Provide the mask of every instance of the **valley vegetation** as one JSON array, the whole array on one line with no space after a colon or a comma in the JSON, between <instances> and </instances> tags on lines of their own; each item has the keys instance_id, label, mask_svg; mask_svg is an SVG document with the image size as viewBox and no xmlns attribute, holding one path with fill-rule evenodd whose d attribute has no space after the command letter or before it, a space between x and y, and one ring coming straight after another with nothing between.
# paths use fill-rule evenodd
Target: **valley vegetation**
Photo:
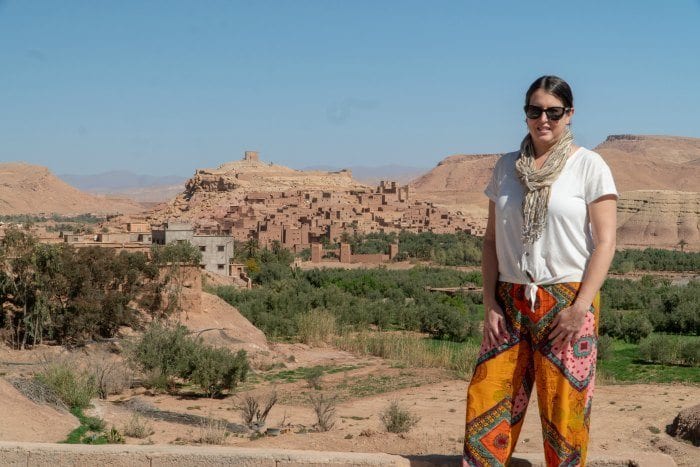
<instances>
[{"instance_id":1,"label":"valley vegetation","mask_svg":"<svg viewBox=\"0 0 700 467\"><path fill-rule=\"evenodd\" d=\"M413 349L420 346L428 353L452 347L478 349L483 309L480 295L462 292L451 295L428 291L427 287L458 287L467 284L481 285L480 272L417 265L409 270L390 270L385 268L348 270L336 269L298 270L289 267L294 257L285 249L238 248L239 259L253 266L251 276L258 286L250 291L221 286L212 290L235 307L273 340L304 340L311 327L325 323L324 340L348 349L358 349L382 356L391 354L390 345L378 345L379 341L397 341L394 346L406 349L418 333L428 336L428 340L418 338L420 343L411 344ZM602 306L600 322L600 350L601 367L613 379L635 379L635 374L622 370L622 366L639 365L638 379L700 381L693 367L700 365L700 283L696 280L684 285L673 285L669 279L647 274L638 280L609 277L602 289ZM389 244L399 240L399 259L426 261L446 266L454 264L475 266L479 264L480 239L463 233L448 235L401 233L345 236L356 253L387 253ZM666 271L700 271L700 254L656 249L617 251L611 270L615 272L638 270L645 272ZM461 365L459 373L469 378L469 369ZM654 365L669 366L659 373ZM396 332L410 333L397 338ZM454 358L447 357L443 360L450 363Z\"/></svg>"}]
</instances>

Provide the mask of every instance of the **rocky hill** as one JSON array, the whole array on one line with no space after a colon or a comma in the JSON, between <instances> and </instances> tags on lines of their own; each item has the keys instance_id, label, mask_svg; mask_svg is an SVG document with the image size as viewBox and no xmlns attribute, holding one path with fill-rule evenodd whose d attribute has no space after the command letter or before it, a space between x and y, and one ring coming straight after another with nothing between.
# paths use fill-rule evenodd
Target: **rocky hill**
<instances>
[{"instance_id":1,"label":"rocky hill","mask_svg":"<svg viewBox=\"0 0 700 467\"><path fill-rule=\"evenodd\" d=\"M48 214L71 215L88 213L97 214L128 213L136 213L143 210L142 206L135 202L128 200L111 198L84 193L60 180L45 167L21 163L0 163L0 214L6 215L21 214Z\"/></svg>"},{"instance_id":2,"label":"rocky hill","mask_svg":"<svg viewBox=\"0 0 700 467\"><path fill-rule=\"evenodd\" d=\"M490 178L496 162L500 156L499 154L477 154L475 155L453 155L442 160L434 169L409 183L413 197L417 199L434 202L451 210L470 214L478 218L486 218L488 200L483 194L483 190Z\"/></svg>"}]
</instances>

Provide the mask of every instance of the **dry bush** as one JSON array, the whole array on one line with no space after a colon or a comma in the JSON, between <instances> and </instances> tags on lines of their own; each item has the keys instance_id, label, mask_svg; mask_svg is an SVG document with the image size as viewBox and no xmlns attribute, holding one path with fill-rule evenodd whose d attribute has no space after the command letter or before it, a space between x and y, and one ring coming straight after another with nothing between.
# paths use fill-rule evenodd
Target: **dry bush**
<instances>
[{"instance_id":1,"label":"dry bush","mask_svg":"<svg viewBox=\"0 0 700 467\"><path fill-rule=\"evenodd\" d=\"M381 414L380 418L387 431L393 433L403 433L408 432L411 428L417 424L420 418L401 406L398 401L394 400L390 404Z\"/></svg>"},{"instance_id":2,"label":"dry bush","mask_svg":"<svg viewBox=\"0 0 700 467\"><path fill-rule=\"evenodd\" d=\"M266 419L271 409L277 402L277 395L276 391L273 391L264 399L249 394L242 398L241 402L237 408L241 411L244 423L247 427L259 431L264 427Z\"/></svg>"},{"instance_id":3,"label":"dry bush","mask_svg":"<svg viewBox=\"0 0 700 467\"><path fill-rule=\"evenodd\" d=\"M104 436L107 444L124 444L125 442L123 435L116 427L112 426L110 430L104 432Z\"/></svg>"},{"instance_id":4,"label":"dry bush","mask_svg":"<svg viewBox=\"0 0 700 467\"><path fill-rule=\"evenodd\" d=\"M298 337L301 342L311 346L317 346L326 344L331 342L336 330L336 318L330 311L323 309L314 309L306 313L297 315L296 319L298 331Z\"/></svg>"},{"instance_id":5,"label":"dry bush","mask_svg":"<svg viewBox=\"0 0 700 467\"><path fill-rule=\"evenodd\" d=\"M133 414L132 416L123 429L124 435L134 438L142 439L152 435L154 431L151 426L143 417L138 414Z\"/></svg>"},{"instance_id":6,"label":"dry bush","mask_svg":"<svg viewBox=\"0 0 700 467\"><path fill-rule=\"evenodd\" d=\"M98 395L102 400L113 394L120 394L125 390L131 387L134 379L133 371L120 359L106 352L101 352L90 357L87 367L89 373L93 374L98 388Z\"/></svg>"},{"instance_id":7,"label":"dry bush","mask_svg":"<svg viewBox=\"0 0 700 467\"><path fill-rule=\"evenodd\" d=\"M335 423L335 415L336 411L337 397L325 395L321 393L316 395L313 394L309 395L309 399L316 415L317 419L317 426L320 431L327 431L331 430Z\"/></svg>"},{"instance_id":8,"label":"dry bush","mask_svg":"<svg viewBox=\"0 0 700 467\"><path fill-rule=\"evenodd\" d=\"M224 420L208 417L200 424L200 437L199 441L204 444L217 445L221 445L225 443L226 439L230 434L227 428L228 423Z\"/></svg>"}]
</instances>

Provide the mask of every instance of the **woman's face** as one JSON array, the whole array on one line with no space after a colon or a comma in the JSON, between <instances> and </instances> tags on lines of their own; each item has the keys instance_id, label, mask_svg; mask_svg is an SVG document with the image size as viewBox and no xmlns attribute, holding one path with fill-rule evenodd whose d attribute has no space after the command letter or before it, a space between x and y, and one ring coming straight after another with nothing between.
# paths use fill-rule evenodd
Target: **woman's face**
<instances>
[{"instance_id":1,"label":"woman's face","mask_svg":"<svg viewBox=\"0 0 700 467\"><path fill-rule=\"evenodd\" d=\"M560 137L569 123L574 112L573 107L571 110L558 120L550 120L545 112L542 112L539 118L534 119L530 118L526 118L528 129L534 145L536 149L546 150L553 146ZM542 89L538 89L530 97L529 105L547 109L553 107L565 107L565 105L560 99L553 95L548 93Z\"/></svg>"}]
</instances>

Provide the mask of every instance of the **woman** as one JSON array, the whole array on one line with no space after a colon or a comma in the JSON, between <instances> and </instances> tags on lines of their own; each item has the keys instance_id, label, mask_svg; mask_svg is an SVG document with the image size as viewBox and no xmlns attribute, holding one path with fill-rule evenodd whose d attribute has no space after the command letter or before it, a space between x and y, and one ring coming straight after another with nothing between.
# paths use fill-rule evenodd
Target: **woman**
<instances>
[{"instance_id":1,"label":"woman","mask_svg":"<svg viewBox=\"0 0 700 467\"><path fill-rule=\"evenodd\" d=\"M532 83L525 96L525 113L528 132L519 151L501 156L485 191L490 200L482 263L485 315L482 347L468 391L465 444L463 464L475 466L498 466L507 464L515 448L533 385L537 392L547 466L575 466L585 464L596 357L599 292L614 254L615 244L617 191L609 168L597 153L575 145L568 126L574 114L573 98L569 84L555 76L543 76Z\"/></svg>"}]
</instances>

